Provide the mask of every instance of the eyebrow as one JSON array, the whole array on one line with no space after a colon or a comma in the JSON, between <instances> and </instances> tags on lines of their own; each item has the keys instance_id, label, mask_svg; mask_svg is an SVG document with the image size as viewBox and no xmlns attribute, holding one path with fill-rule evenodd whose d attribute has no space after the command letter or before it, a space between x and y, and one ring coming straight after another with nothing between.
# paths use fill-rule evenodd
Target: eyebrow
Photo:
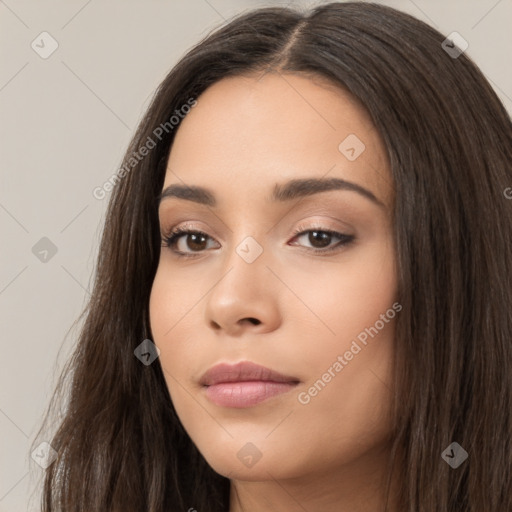
<instances>
[{"instance_id":1,"label":"eyebrow","mask_svg":"<svg viewBox=\"0 0 512 512\"><path fill-rule=\"evenodd\" d=\"M310 196L322 192L334 190L343 190L355 192L368 199L374 203L385 209L384 203L380 200L369 190L355 183L338 178L307 178L303 179L294 179L282 184L275 184L271 197L267 197L267 201L274 202L283 202L292 200L297 198ZM213 207L217 206L217 201L214 194L211 190L200 186L173 184L165 188L157 198L158 206L166 199L175 198L186 200Z\"/></svg>"}]
</instances>

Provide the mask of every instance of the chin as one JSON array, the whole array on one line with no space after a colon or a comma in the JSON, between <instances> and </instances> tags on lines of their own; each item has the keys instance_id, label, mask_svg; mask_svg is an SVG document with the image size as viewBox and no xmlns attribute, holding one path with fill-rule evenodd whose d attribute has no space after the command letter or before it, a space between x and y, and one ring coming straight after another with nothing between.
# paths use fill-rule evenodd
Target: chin
<instances>
[{"instance_id":1,"label":"chin","mask_svg":"<svg viewBox=\"0 0 512 512\"><path fill-rule=\"evenodd\" d=\"M227 478L242 481L266 481L274 478L279 479L284 479L297 477L301 474L300 461L295 461L290 457L284 454L275 452L270 448L266 451L262 450L258 452L256 448L249 442L240 447L238 442L234 448L230 442L230 446L223 446L222 450L216 451L201 452L206 461L215 472ZM306 472L305 467L302 472Z\"/></svg>"}]
</instances>

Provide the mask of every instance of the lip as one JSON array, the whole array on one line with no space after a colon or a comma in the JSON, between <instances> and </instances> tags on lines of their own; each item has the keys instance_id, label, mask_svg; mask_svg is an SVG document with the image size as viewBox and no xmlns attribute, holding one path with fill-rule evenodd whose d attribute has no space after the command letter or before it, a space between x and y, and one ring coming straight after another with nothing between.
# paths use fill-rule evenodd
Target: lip
<instances>
[{"instance_id":1,"label":"lip","mask_svg":"<svg viewBox=\"0 0 512 512\"><path fill-rule=\"evenodd\" d=\"M217 405L226 407L241 408L253 406L273 397L289 391L295 387L300 382L298 378L286 375L249 361L245 361L233 365L224 363L216 365L208 370L201 378L199 382L203 387L207 398Z\"/></svg>"}]
</instances>

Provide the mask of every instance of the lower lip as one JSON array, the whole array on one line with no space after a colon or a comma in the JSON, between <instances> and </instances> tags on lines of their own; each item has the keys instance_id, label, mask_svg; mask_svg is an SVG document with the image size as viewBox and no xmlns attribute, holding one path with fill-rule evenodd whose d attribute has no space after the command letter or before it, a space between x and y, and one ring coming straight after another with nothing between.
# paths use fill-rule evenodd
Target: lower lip
<instances>
[{"instance_id":1,"label":"lower lip","mask_svg":"<svg viewBox=\"0 0 512 512\"><path fill-rule=\"evenodd\" d=\"M205 391L208 398L217 405L225 407L240 408L250 407L258 404L270 398L287 392L296 387L297 383L289 383L265 381L247 381L245 382L235 382L223 383L207 386Z\"/></svg>"}]
</instances>

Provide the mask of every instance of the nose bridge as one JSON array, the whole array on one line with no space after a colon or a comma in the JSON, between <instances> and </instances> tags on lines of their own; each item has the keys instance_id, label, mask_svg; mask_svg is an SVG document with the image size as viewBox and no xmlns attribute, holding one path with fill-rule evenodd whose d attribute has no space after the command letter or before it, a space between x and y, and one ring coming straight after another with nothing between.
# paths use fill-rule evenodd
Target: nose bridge
<instances>
[{"instance_id":1,"label":"nose bridge","mask_svg":"<svg viewBox=\"0 0 512 512\"><path fill-rule=\"evenodd\" d=\"M261 284L265 280L264 273L269 271L266 268L267 259L264 246L264 235L262 229L257 233L253 230L244 228L233 232L232 241L229 252L226 256L226 260L223 265L226 271L229 271L229 276L225 276L228 280L243 281L239 284L246 288L254 283L250 280L254 279Z\"/></svg>"},{"instance_id":2,"label":"nose bridge","mask_svg":"<svg viewBox=\"0 0 512 512\"><path fill-rule=\"evenodd\" d=\"M227 258L229 267L242 263L250 266L257 262L261 262L264 251L264 246L268 228L263 221L264 217L262 214L257 218L253 212L255 210L249 210L244 215L240 215L237 222L232 226L229 247L230 245L230 253ZM237 210L239 212L243 211L243 205L244 201L241 201L240 206ZM262 210L258 208L257 212ZM251 270L249 268L244 270Z\"/></svg>"},{"instance_id":3,"label":"nose bridge","mask_svg":"<svg viewBox=\"0 0 512 512\"><path fill-rule=\"evenodd\" d=\"M222 278L216 286L217 292L233 294L233 299L237 297L249 299L254 291L254 287L264 286L270 273L266 267L269 263L265 240L265 226L246 219L240 221L232 229L228 244L222 256L221 273ZM213 289L213 294L219 296ZM258 291L257 296L262 296Z\"/></svg>"},{"instance_id":4,"label":"nose bridge","mask_svg":"<svg viewBox=\"0 0 512 512\"><path fill-rule=\"evenodd\" d=\"M255 182L251 193L246 191L241 194L231 198L231 214L223 220L228 230L224 241L224 246L221 251L222 281L228 282L235 287L241 285L244 289L232 290L234 293L249 297L247 293L256 286L264 286L273 275L266 266L272 267L271 258L271 244L274 232L271 228L275 220L265 212L264 206L262 207L264 200L263 194L259 191ZM218 283L223 287L222 283Z\"/></svg>"}]
</instances>

